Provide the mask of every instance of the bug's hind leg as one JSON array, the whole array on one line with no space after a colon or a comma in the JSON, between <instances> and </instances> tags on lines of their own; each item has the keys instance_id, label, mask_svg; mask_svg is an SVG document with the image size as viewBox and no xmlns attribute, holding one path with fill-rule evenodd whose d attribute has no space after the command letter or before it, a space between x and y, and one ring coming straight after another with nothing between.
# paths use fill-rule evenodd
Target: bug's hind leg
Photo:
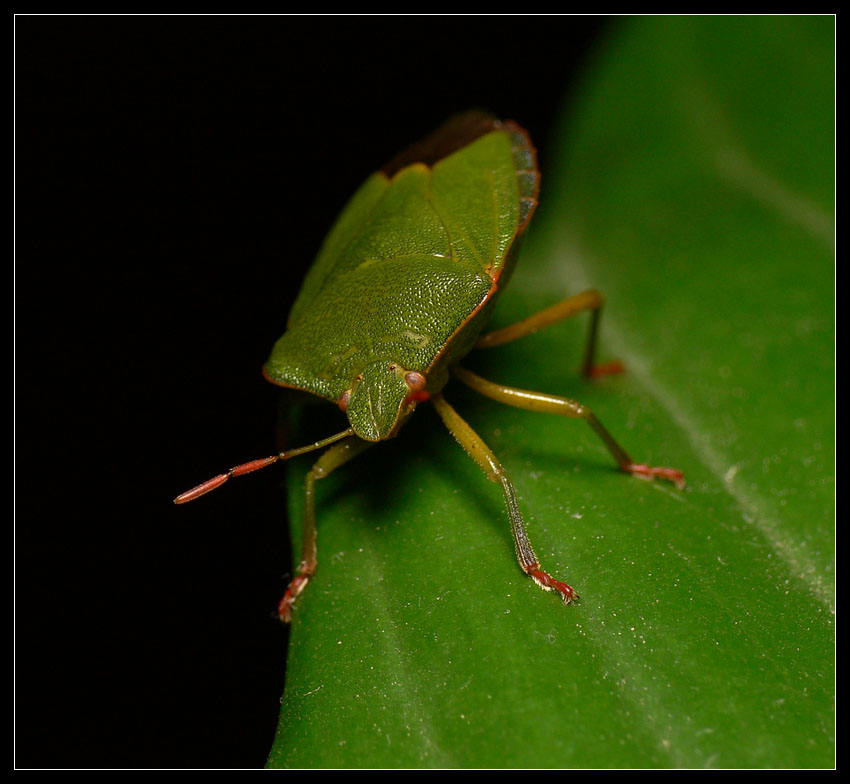
<instances>
[{"instance_id":1,"label":"bug's hind leg","mask_svg":"<svg viewBox=\"0 0 850 784\"><path fill-rule=\"evenodd\" d=\"M622 471L649 479L658 478L668 480L680 487L684 486L684 474L677 469L662 467L654 467L634 462L628 454L613 437L590 409L578 402L567 398L513 388L491 382L463 368L456 366L452 369L453 374L471 388L488 397L505 404L534 411L557 414L565 417L584 419L602 440Z\"/></svg>"},{"instance_id":2,"label":"bug's hind leg","mask_svg":"<svg viewBox=\"0 0 850 784\"><path fill-rule=\"evenodd\" d=\"M597 290L588 290L562 301L507 327L487 333L481 336L475 344L475 348L487 348L504 344L533 333L585 311L591 311L591 321L582 372L587 377L597 377L622 372L624 368L621 362L616 361L595 365L596 341L599 321L604 299Z\"/></svg>"},{"instance_id":3,"label":"bug's hind leg","mask_svg":"<svg viewBox=\"0 0 850 784\"><path fill-rule=\"evenodd\" d=\"M333 446L323 453L306 475L305 482L304 533L302 556L295 576L290 583L278 607L278 614L282 622L291 622L294 602L303 590L317 568L317 532L315 510L315 481L324 478L334 470L355 457L373 443L352 436Z\"/></svg>"},{"instance_id":4,"label":"bug's hind leg","mask_svg":"<svg viewBox=\"0 0 850 784\"><path fill-rule=\"evenodd\" d=\"M553 578L542 569L528 537L524 521L521 514L513 484L501 464L483 441L446 401L442 395L438 394L430 398L450 432L465 450L479 465L491 481L499 483L502 487L507 508L517 556L520 566L539 586L548 591L555 590L567 604L579 598L575 591L567 584Z\"/></svg>"}]
</instances>

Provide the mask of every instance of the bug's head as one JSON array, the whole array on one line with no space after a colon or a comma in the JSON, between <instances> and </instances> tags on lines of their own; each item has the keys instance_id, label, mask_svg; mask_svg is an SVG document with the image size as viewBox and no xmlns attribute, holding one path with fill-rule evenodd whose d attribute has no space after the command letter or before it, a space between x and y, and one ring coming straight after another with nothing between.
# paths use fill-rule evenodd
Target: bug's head
<instances>
[{"instance_id":1,"label":"bug's head","mask_svg":"<svg viewBox=\"0 0 850 784\"><path fill-rule=\"evenodd\" d=\"M383 360L368 364L354 380L350 389L343 393L338 402L340 407L347 415L350 423L359 437L368 441L381 441L395 436L400 425L414 409L416 404L428 398L426 377L419 372L406 370L399 363Z\"/></svg>"}]
</instances>

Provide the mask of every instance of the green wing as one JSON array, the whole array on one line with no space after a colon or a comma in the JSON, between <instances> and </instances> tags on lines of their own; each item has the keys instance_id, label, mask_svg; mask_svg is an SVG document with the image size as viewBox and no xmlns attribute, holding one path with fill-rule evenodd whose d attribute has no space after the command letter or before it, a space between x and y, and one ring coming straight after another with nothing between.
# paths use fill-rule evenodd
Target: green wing
<instances>
[{"instance_id":1,"label":"green wing","mask_svg":"<svg viewBox=\"0 0 850 784\"><path fill-rule=\"evenodd\" d=\"M365 363L385 357L404 363L409 369L427 369L458 328L489 296L514 240L528 220L530 191L521 166L536 173L528 137L514 126L498 126L429 166L419 161L405 166L390 176L381 171L369 178L351 199L327 237L291 311L287 331L276 345L264 372L274 383L301 388L335 400Z\"/></svg>"}]
</instances>

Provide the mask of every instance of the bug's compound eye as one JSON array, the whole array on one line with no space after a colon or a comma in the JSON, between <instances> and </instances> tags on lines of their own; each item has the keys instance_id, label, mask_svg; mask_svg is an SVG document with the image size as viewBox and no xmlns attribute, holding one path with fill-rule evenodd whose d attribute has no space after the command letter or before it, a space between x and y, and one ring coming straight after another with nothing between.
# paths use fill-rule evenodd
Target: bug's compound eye
<instances>
[{"instance_id":1,"label":"bug's compound eye","mask_svg":"<svg viewBox=\"0 0 850 784\"><path fill-rule=\"evenodd\" d=\"M346 412L349 406L351 397L351 389L348 389L340 395L337 401L337 404L341 411Z\"/></svg>"},{"instance_id":2,"label":"bug's compound eye","mask_svg":"<svg viewBox=\"0 0 850 784\"><path fill-rule=\"evenodd\" d=\"M423 374L416 371L409 371L404 374L404 382L409 391L405 400L406 404L412 408L415 407L416 403L423 402L429 399L430 395L426 389L427 379Z\"/></svg>"},{"instance_id":3,"label":"bug's compound eye","mask_svg":"<svg viewBox=\"0 0 850 784\"><path fill-rule=\"evenodd\" d=\"M423 390L427 384L427 378L422 374L415 371L410 371L405 374L404 379L405 382L411 391L416 392Z\"/></svg>"}]
</instances>

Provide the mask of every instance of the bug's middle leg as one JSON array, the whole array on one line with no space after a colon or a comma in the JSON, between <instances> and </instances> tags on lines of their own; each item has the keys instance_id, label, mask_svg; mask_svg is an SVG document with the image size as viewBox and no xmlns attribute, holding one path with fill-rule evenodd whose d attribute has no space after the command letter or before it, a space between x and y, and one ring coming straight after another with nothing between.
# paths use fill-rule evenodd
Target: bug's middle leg
<instances>
[{"instance_id":1,"label":"bug's middle leg","mask_svg":"<svg viewBox=\"0 0 850 784\"><path fill-rule=\"evenodd\" d=\"M567 417L584 419L603 441L622 471L650 479L656 477L668 480L680 487L684 485L684 474L676 468L654 467L634 462L627 452L613 437L590 409L578 402L568 398L523 390L498 384L487 380L459 366L455 366L451 369L455 376L471 388L488 397L502 403L529 410L547 413L552 413Z\"/></svg>"},{"instance_id":2,"label":"bug's middle leg","mask_svg":"<svg viewBox=\"0 0 850 784\"><path fill-rule=\"evenodd\" d=\"M479 338L475 345L476 348L489 348L507 343L533 333L585 311L591 311L591 321L582 372L587 377L595 377L622 372L624 368L618 360L599 365L595 365L596 342L599 322L604 301L603 296L596 290L588 290L568 298L507 327L486 333Z\"/></svg>"},{"instance_id":3,"label":"bug's middle leg","mask_svg":"<svg viewBox=\"0 0 850 784\"><path fill-rule=\"evenodd\" d=\"M317 531L315 509L315 484L318 479L325 478L334 470L355 457L373 444L353 435L325 451L306 475L305 482L304 533L302 556L295 576L290 583L278 607L278 614L281 620L288 623L292 620L292 608L296 599L304 589L311 576L315 573L317 566Z\"/></svg>"},{"instance_id":4,"label":"bug's middle leg","mask_svg":"<svg viewBox=\"0 0 850 784\"><path fill-rule=\"evenodd\" d=\"M553 578L542 569L528 537L513 484L501 464L484 442L468 424L448 403L440 393L431 398L439 414L449 430L462 447L481 467L488 479L502 486L511 526L518 561L523 571L545 590L556 590L567 604L580 598L569 585Z\"/></svg>"}]
</instances>

